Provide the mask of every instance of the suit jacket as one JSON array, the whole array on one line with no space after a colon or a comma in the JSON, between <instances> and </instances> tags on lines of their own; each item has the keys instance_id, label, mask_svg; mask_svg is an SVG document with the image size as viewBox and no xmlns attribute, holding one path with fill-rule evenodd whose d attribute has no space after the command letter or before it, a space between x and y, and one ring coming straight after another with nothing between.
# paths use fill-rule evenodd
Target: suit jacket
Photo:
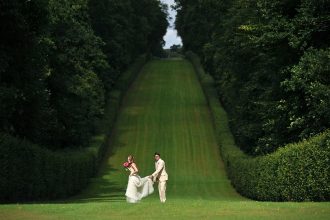
<instances>
[{"instance_id":1,"label":"suit jacket","mask_svg":"<svg viewBox=\"0 0 330 220\"><path fill-rule=\"evenodd\" d=\"M152 174L154 181L164 181L168 180L168 175L166 171L165 164L165 162L161 159L159 159L159 160L155 162L155 172Z\"/></svg>"}]
</instances>

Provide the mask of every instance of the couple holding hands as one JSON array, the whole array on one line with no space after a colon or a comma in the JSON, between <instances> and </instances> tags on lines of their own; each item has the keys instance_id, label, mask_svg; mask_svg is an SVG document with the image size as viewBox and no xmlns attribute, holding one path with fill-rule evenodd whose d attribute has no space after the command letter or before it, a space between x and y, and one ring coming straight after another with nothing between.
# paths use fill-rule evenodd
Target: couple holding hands
<instances>
[{"instance_id":1,"label":"couple holding hands","mask_svg":"<svg viewBox=\"0 0 330 220\"><path fill-rule=\"evenodd\" d=\"M155 172L149 176L142 178L138 175L138 167L134 161L134 157L131 155L128 156L128 161L124 163L124 167L126 167L130 172L128 183L126 191L126 199L128 203L134 203L138 202L143 198L149 195L154 192L153 183L158 182L159 195L161 203L165 203L166 199L166 182L168 179L168 175L165 168L165 163L160 157L159 153L154 153L155 163Z\"/></svg>"}]
</instances>

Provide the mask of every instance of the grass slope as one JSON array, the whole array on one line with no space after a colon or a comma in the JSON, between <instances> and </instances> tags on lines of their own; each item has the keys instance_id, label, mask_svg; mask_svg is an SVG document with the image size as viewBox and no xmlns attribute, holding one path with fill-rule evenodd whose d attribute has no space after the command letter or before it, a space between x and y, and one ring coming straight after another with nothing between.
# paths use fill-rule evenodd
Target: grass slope
<instances>
[{"instance_id":1,"label":"grass slope","mask_svg":"<svg viewBox=\"0 0 330 220\"><path fill-rule=\"evenodd\" d=\"M149 62L145 67L125 98L122 109L117 121L110 145L111 149L97 178L92 179L90 186L79 195L68 200L49 203L4 205L0 205L0 219L124 219L128 218L141 219L202 219L302 219L328 219L330 215L329 203L296 203L288 202L284 203L258 202L246 199L237 194L226 177L223 165L221 161L206 101L198 81L189 62L182 60L162 60ZM169 175L167 194L168 199L166 204L159 204L157 187L155 193L138 204L126 204L124 196L128 173L121 166L128 154L133 154L139 167L141 177L151 174L154 169L153 153L156 151L160 152L165 161Z\"/></svg>"}]
</instances>

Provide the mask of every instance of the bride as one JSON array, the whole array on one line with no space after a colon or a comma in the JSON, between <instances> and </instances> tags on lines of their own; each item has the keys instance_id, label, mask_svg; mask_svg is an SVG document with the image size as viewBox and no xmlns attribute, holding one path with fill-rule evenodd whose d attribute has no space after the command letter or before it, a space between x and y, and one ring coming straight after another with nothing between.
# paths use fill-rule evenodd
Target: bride
<instances>
[{"instance_id":1,"label":"bride","mask_svg":"<svg viewBox=\"0 0 330 220\"><path fill-rule=\"evenodd\" d=\"M134 161L134 157L130 154L128 157L128 162L124 163L124 165L130 172L128 183L126 191L126 201L129 203L136 203L140 201L143 198L149 195L154 192L153 184L152 180L148 177L141 178L138 174L138 169L136 164Z\"/></svg>"}]
</instances>

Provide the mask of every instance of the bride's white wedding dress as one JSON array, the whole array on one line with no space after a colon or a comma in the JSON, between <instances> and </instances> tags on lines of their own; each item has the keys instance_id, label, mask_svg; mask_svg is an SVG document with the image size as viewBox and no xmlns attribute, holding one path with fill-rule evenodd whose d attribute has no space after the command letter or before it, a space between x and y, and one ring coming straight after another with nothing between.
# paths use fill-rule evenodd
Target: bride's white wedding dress
<instances>
[{"instance_id":1,"label":"bride's white wedding dress","mask_svg":"<svg viewBox=\"0 0 330 220\"><path fill-rule=\"evenodd\" d=\"M139 175L135 174L129 176L128 183L125 195L126 195L126 201L129 203L136 203L140 201L143 198L153 193L154 189L152 180L148 177L141 178Z\"/></svg>"}]
</instances>

